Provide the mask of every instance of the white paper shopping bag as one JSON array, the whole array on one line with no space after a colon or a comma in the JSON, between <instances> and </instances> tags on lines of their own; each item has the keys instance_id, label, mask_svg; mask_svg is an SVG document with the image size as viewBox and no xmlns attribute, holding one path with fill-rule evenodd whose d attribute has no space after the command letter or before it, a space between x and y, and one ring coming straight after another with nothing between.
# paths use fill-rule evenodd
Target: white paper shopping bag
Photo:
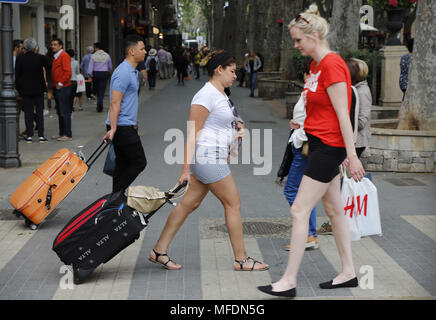
<instances>
[{"instance_id":1,"label":"white paper shopping bag","mask_svg":"<svg viewBox=\"0 0 436 320\"><path fill-rule=\"evenodd\" d=\"M356 182L345 174L343 180L341 194L344 207L344 214L349 218L350 232L351 240L359 240L361 236L382 235L377 189L371 181L367 178L363 178L360 182Z\"/></svg>"}]
</instances>

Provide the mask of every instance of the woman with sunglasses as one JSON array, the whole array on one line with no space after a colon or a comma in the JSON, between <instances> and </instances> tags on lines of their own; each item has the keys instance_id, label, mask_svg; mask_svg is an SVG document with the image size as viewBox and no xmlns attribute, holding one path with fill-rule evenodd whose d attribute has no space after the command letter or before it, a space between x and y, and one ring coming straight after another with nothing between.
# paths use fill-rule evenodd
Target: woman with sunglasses
<instances>
[{"instance_id":1,"label":"woman with sunglasses","mask_svg":"<svg viewBox=\"0 0 436 320\"><path fill-rule=\"evenodd\" d=\"M329 49L327 41L328 27L326 20L319 16L317 5L312 4L307 11L298 15L289 25L290 34L294 42L294 47L300 51L303 56L310 56L315 60L311 63L309 78L305 81L304 91L306 91L306 118L304 124L309 143L308 163L295 200L290 210L292 218L291 247L287 267L281 279L271 285L257 287L260 291L276 296L295 297L298 271L304 254L310 213L317 203L322 199L325 210L331 222L336 244L341 259L342 271L333 280L319 284L322 289L330 289L344 287L356 287L358 283L352 259L351 243L348 222L343 210L340 188L339 165L344 162L348 166L355 181L360 181L365 174L363 167L356 154L353 138L353 132L349 116L351 101L351 77L347 66L341 57Z\"/></svg>"},{"instance_id":2,"label":"woman with sunglasses","mask_svg":"<svg viewBox=\"0 0 436 320\"><path fill-rule=\"evenodd\" d=\"M183 267L170 259L167 254L167 250L171 242L189 214L199 207L206 194L210 191L220 200L224 207L226 224L235 259L232 267L238 271L261 271L268 270L268 266L246 255L243 237L242 221L240 213L240 199L238 191L228 165L228 160L231 142L243 134L243 125L225 91L236 80L236 60L226 52L221 50L210 53L206 66L210 79L196 94L191 103L188 130L188 137L184 155L184 163L179 182L188 181L189 187L181 202L172 211L157 242L149 256L150 261L160 263L167 269L176 270Z\"/></svg>"}]
</instances>

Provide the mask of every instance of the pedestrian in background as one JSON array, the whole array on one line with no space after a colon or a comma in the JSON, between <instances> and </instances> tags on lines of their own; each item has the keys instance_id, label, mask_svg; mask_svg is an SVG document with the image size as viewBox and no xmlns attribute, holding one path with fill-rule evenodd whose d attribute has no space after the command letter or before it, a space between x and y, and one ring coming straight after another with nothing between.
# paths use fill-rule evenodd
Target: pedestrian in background
<instances>
[{"instance_id":1,"label":"pedestrian in background","mask_svg":"<svg viewBox=\"0 0 436 320\"><path fill-rule=\"evenodd\" d=\"M407 43L407 47L409 52L401 57L400 64L400 68L401 68L399 81L400 89L402 90L403 94L403 101L404 99L406 90L407 90L408 83L408 79L409 67L412 56L414 40L412 37L411 39L409 39Z\"/></svg>"},{"instance_id":2,"label":"pedestrian in background","mask_svg":"<svg viewBox=\"0 0 436 320\"><path fill-rule=\"evenodd\" d=\"M101 48L101 44L98 42L94 44L94 52L91 57L88 68L88 77L92 78L95 90L97 94L97 112L103 112L103 101L109 76L112 69L112 62L110 56Z\"/></svg>"},{"instance_id":3,"label":"pedestrian in background","mask_svg":"<svg viewBox=\"0 0 436 320\"><path fill-rule=\"evenodd\" d=\"M157 56L159 60L159 67L160 65L159 71L160 79L166 79L167 77L167 59L168 59L166 50L162 47L164 46L160 46L158 51L157 52Z\"/></svg>"},{"instance_id":4,"label":"pedestrian in background","mask_svg":"<svg viewBox=\"0 0 436 320\"><path fill-rule=\"evenodd\" d=\"M26 134L25 142L32 143L32 138L34 134L33 124L35 119L34 114L36 114L36 119L39 141L41 143L47 142L44 133L44 118L43 114L44 104L44 92L47 91L47 82L46 77L47 63L45 57L35 52L37 46L35 38L28 38L23 41L24 49L24 53L18 56L17 56L15 68L15 78L16 88L22 98L23 108L25 114Z\"/></svg>"},{"instance_id":5,"label":"pedestrian in background","mask_svg":"<svg viewBox=\"0 0 436 320\"><path fill-rule=\"evenodd\" d=\"M145 67L147 72L147 76L149 85L149 90L153 90L155 88L156 84L156 78L160 68L160 59L158 59L156 49L152 48L150 51L145 63Z\"/></svg>"},{"instance_id":6,"label":"pedestrian in background","mask_svg":"<svg viewBox=\"0 0 436 320\"><path fill-rule=\"evenodd\" d=\"M168 73L168 78L173 78L174 74L174 67L173 56L170 50L169 51L167 47L166 49L167 53L167 57Z\"/></svg>"},{"instance_id":7,"label":"pedestrian in background","mask_svg":"<svg viewBox=\"0 0 436 320\"><path fill-rule=\"evenodd\" d=\"M144 60L146 52L144 43L141 37L133 35L126 36L124 44L125 52L125 60L117 67L112 75L110 85L110 106L106 122L107 133L103 138L104 142L109 138L113 144L116 157L113 181L112 192L123 191L129 186L144 169L147 163L143 147L137 131L138 99L138 91L139 87L137 66L139 62Z\"/></svg>"},{"instance_id":8,"label":"pedestrian in background","mask_svg":"<svg viewBox=\"0 0 436 320\"><path fill-rule=\"evenodd\" d=\"M70 102L71 112L75 111L74 107L74 103L75 99L77 96L77 77L80 73L80 67L79 63L75 58L74 60L75 53L73 49L68 49L67 52L69 55L71 59L71 72L72 70L71 77L71 93Z\"/></svg>"},{"instance_id":9,"label":"pedestrian in background","mask_svg":"<svg viewBox=\"0 0 436 320\"><path fill-rule=\"evenodd\" d=\"M200 77L200 70L201 56L199 51L197 50L199 49L194 49L193 58L194 70L195 68L196 75L195 79L199 79Z\"/></svg>"},{"instance_id":10,"label":"pedestrian in background","mask_svg":"<svg viewBox=\"0 0 436 320\"><path fill-rule=\"evenodd\" d=\"M47 69L46 70L47 90L47 110L50 110L52 107L53 92L53 88L51 76L52 65L54 57L53 56L53 51L51 47L51 45L47 46L47 51L45 55Z\"/></svg>"},{"instance_id":11,"label":"pedestrian in background","mask_svg":"<svg viewBox=\"0 0 436 320\"><path fill-rule=\"evenodd\" d=\"M298 271L304 255L310 212L322 198L325 210L333 226L333 232L341 261L342 267L340 274L330 281L320 284L321 289L332 289L342 287L357 287L358 283L353 263L349 228L347 218L344 214L340 188L339 164L343 163L348 164L354 181L359 181L366 175L362 165L357 155L354 144L354 136L349 114L351 105L351 77L347 66L340 56L330 50L327 42L328 24L326 20L320 16L317 5L312 4L307 11L298 15L289 25L290 33L294 43L294 47L300 51L303 56L311 56L314 60L311 65L309 78L305 82L304 89L306 93L306 116L304 127L309 144L308 164L303 177L295 200L291 208L292 221L291 248L286 269L280 280L270 285L257 287L263 292L276 296L295 297Z\"/></svg>"},{"instance_id":12,"label":"pedestrian in background","mask_svg":"<svg viewBox=\"0 0 436 320\"><path fill-rule=\"evenodd\" d=\"M241 217L240 212L240 199L237 187L229 168L228 163L229 150L231 141L235 138L233 130L238 129L239 134L243 134L243 124L237 121L237 113L225 92L225 88L230 87L236 78L236 60L226 52L221 50L211 53L207 66L209 76L209 80L203 87L192 99L189 120L194 125L189 128L182 172L179 178L179 184L185 181L189 182L189 188L179 204L173 209L157 242L149 255L149 260L160 264L169 270L179 270L182 266L169 259L167 250L171 242L189 214L195 210L210 191L220 200L224 207L225 211L226 224L235 260L232 267L237 271L263 271L268 269L268 265L259 262L247 255L245 250ZM200 136L196 135L201 132Z\"/></svg>"},{"instance_id":13,"label":"pedestrian in background","mask_svg":"<svg viewBox=\"0 0 436 320\"><path fill-rule=\"evenodd\" d=\"M293 131L291 135L290 140L293 156L292 162L284 189L284 194L290 205L292 206L297 195L299 187L308 163L307 155L303 155L303 145L308 139L304 129L304 121L306 117L306 93L303 91L298 101L294 107L293 114L293 118L290 122L290 126ZM305 247L307 249L316 249L319 247L319 243L316 230L316 207L314 207L310 214L308 236ZM310 66L312 59L310 58L305 60L303 64L304 82L308 78L310 70ZM289 251L291 247L290 245L286 245L285 250Z\"/></svg>"},{"instance_id":14,"label":"pedestrian in background","mask_svg":"<svg viewBox=\"0 0 436 320\"><path fill-rule=\"evenodd\" d=\"M370 126L372 102L372 95L367 81L368 71L369 71L367 63L361 59L352 58L345 60L349 68L351 76L352 84L356 89L359 99L358 128L355 146L357 155L359 158L365 149L370 146L371 133Z\"/></svg>"},{"instance_id":15,"label":"pedestrian in background","mask_svg":"<svg viewBox=\"0 0 436 320\"><path fill-rule=\"evenodd\" d=\"M52 69L51 76L54 89L54 93L59 121L59 136L52 137L60 141L72 141L71 108L70 104L71 92L71 61L70 57L63 49L63 42L59 39L55 39L51 41L51 45L54 55L54 59L52 65Z\"/></svg>"},{"instance_id":16,"label":"pedestrian in background","mask_svg":"<svg viewBox=\"0 0 436 320\"><path fill-rule=\"evenodd\" d=\"M251 86L250 91L251 89L250 97L254 97L254 92L256 85L258 73L259 69L262 67L262 63L260 59L256 54L255 56L254 50L250 50L247 58L245 62L244 67L245 72L249 74Z\"/></svg>"},{"instance_id":17,"label":"pedestrian in background","mask_svg":"<svg viewBox=\"0 0 436 320\"><path fill-rule=\"evenodd\" d=\"M84 78L85 78L86 92L87 99L90 100L95 97L93 88L92 83L92 81L86 81L89 79L88 70L89 65L91 57L94 52L94 50L93 46L88 46L86 49L87 53L83 58L80 67L82 71Z\"/></svg>"},{"instance_id":18,"label":"pedestrian in background","mask_svg":"<svg viewBox=\"0 0 436 320\"><path fill-rule=\"evenodd\" d=\"M18 39L14 39L16 40L13 40L13 76L14 84L15 82L15 74L16 58L24 52L23 40ZM17 118L20 119L20 116L22 108L22 97L18 95L17 100L17 109L18 115L17 113ZM25 139L26 135L25 131L20 133L20 121L17 121L17 131L18 137L20 140Z\"/></svg>"},{"instance_id":19,"label":"pedestrian in background","mask_svg":"<svg viewBox=\"0 0 436 320\"><path fill-rule=\"evenodd\" d=\"M184 50L181 46L177 51L176 55L174 58L174 63L177 71L177 75L178 83L184 85L184 78L187 73L186 68L187 70L188 63L189 63L184 54Z\"/></svg>"}]
</instances>

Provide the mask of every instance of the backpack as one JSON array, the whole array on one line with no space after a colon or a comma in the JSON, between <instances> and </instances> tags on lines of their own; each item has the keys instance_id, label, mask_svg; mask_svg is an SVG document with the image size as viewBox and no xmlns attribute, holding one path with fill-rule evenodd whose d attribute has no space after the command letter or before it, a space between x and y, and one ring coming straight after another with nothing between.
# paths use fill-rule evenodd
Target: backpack
<instances>
[{"instance_id":1,"label":"backpack","mask_svg":"<svg viewBox=\"0 0 436 320\"><path fill-rule=\"evenodd\" d=\"M155 58L151 58L149 64L149 71L154 72L156 71L156 62Z\"/></svg>"}]
</instances>

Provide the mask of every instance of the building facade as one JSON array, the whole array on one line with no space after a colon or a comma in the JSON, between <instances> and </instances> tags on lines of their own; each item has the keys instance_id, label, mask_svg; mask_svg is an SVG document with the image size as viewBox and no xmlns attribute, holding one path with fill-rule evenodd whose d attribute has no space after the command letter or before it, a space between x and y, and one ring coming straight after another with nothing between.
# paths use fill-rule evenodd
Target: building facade
<instances>
[{"instance_id":1,"label":"building facade","mask_svg":"<svg viewBox=\"0 0 436 320\"><path fill-rule=\"evenodd\" d=\"M124 56L122 49L122 44L125 37L130 34L137 34L143 37L147 45L156 48L160 45L167 45L171 47L176 45L177 25L174 0L30 0L25 4L12 4L13 14L12 18L13 24L13 38L23 40L30 37L36 38L41 54L46 53L52 39L56 37L63 41L65 49L73 48L79 61L86 53L86 47L100 41L104 50L109 53L116 65Z\"/></svg>"}]
</instances>

